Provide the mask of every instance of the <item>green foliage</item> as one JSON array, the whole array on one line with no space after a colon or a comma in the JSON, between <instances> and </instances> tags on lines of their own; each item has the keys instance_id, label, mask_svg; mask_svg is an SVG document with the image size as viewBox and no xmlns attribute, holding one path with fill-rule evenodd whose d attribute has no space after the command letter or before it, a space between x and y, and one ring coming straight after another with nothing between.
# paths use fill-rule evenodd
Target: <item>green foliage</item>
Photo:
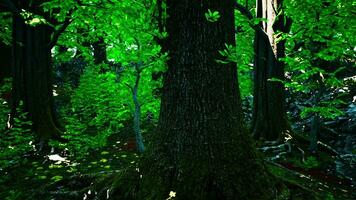
<instances>
[{"instance_id":1,"label":"green foliage","mask_svg":"<svg viewBox=\"0 0 356 200\"><path fill-rule=\"evenodd\" d=\"M255 31L251 28L249 20L239 12L235 10L235 24L237 25L236 42L236 54L239 56L236 56L236 61L238 68L238 75L240 91L243 98L252 95L252 91L253 85L252 75L254 55L254 43ZM255 2L250 1L251 4Z\"/></svg>"},{"instance_id":2,"label":"green foliage","mask_svg":"<svg viewBox=\"0 0 356 200\"><path fill-rule=\"evenodd\" d=\"M310 157L307 157L303 164L303 167L307 169L309 169L319 167L320 164L317 159L313 156L308 156Z\"/></svg>"},{"instance_id":3,"label":"green foliage","mask_svg":"<svg viewBox=\"0 0 356 200\"><path fill-rule=\"evenodd\" d=\"M236 33L236 46L234 45L225 44L225 49L219 51L220 54L224 59L217 60L218 63L226 63L233 62L237 63L238 69L238 75L240 91L243 98L252 95L252 88L253 84L252 75L254 55L254 42L255 32L251 26L251 21L248 19L238 11L236 9L235 14ZM239 2L242 3L249 3L247 2Z\"/></svg>"},{"instance_id":4,"label":"green foliage","mask_svg":"<svg viewBox=\"0 0 356 200\"><path fill-rule=\"evenodd\" d=\"M11 90L11 79L5 79L3 83L0 88L0 132L2 133L6 131L7 127L8 115L10 112L10 108L9 101L8 103L5 99L1 98L3 95Z\"/></svg>"},{"instance_id":5,"label":"green foliage","mask_svg":"<svg viewBox=\"0 0 356 200\"><path fill-rule=\"evenodd\" d=\"M320 162L318 161L316 157L312 156L308 156L304 161L302 161L298 159L293 159L292 161L296 166L306 169L311 169L316 168L320 166Z\"/></svg>"},{"instance_id":6,"label":"green foliage","mask_svg":"<svg viewBox=\"0 0 356 200\"><path fill-rule=\"evenodd\" d=\"M220 15L218 11L211 11L209 8L207 13L205 13L205 15L206 19L210 22L217 22L220 17Z\"/></svg>"},{"instance_id":7,"label":"green foliage","mask_svg":"<svg viewBox=\"0 0 356 200\"><path fill-rule=\"evenodd\" d=\"M239 47L241 46L237 45L237 46L225 44L225 49L221 50L219 50L219 54L225 59L217 60L215 62L225 64L233 62L233 63L237 63L238 68L239 88L240 86L241 95L242 97L246 97L252 94L252 81L251 76L253 67L251 66L253 61L252 62L253 56L253 48L248 48L253 46L253 43L251 42L250 46ZM236 42L239 43L239 41Z\"/></svg>"},{"instance_id":8,"label":"green foliage","mask_svg":"<svg viewBox=\"0 0 356 200\"><path fill-rule=\"evenodd\" d=\"M340 100L340 94L336 93L336 89L344 86L343 81L338 78L338 74L347 68L347 63L351 61L354 56L354 52L353 48L356 44L355 37L351 36L354 32L353 28L356 22L350 11L352 8L352 4L350 0L326 1L319 0L302 2L294 0L285 2L286 7L285 12L287 16L291 18L293 22L291 32L286 34L279 33L280 39L287 39L287 57L283 60L287 65L289 73L288 76L289 80L283 83L292 92L299 93L303 93L311 97L310 101L305 104L300 117L305 117L311 114L317 114L324 118L333 119L343 114L339 107L345 103Z\"/></svg>"},{"instance_id":9,"label":"green foliage","mask_svg":"<svg viewBox=\"0 0 356 200\"><path fill-rule=\"evenodd\" d=\"M36 15L30 12L23 10L22 11L20 14L23 19L24 19L25 23L31 26L34 26L42 24L48 24L48 23L42 16Z\"/></svg>"},{"instance_id":10,"label":"green foliage","mask_svg":"<svg viewBox=\"0 0 356 200\"><path fill-rule=\"evenodd\" d=\"M125 109L125 105L118 101L118 95L120 90L116 81L116 75L111 72L104 73L100 73L100 69L90 66L85 71L80 80L80 86L73 92L73 96L71 98L71 106L65 108L61 113L66 112L65 120L66 126L66 131L63 136L70 141L60 146L66 147L76 153L83 155L90 149L105 146L107 138L113 133L117 132L122 125L121 122L127 114L127 109ZM57 144L53 140L51 144ZM123 113L122 110L126 110Z\"/></svg>"},{"instance_id":11,"label":"green foliage","mask_svg":"<svg viewBox=\"0 0 356 200\"><path fill-rule=\"evenodd\" d=\"M325 197L325 200L335 200L334 196L330 193L327 193Z\"/></svg>"},{"instance_id":12,"label":"green foliage","mask_svg":"<svg viewBox=\"0 0 356 200\"><path fill-rule=\"evenodd\" d=\"M317 115L321 116L326 119L334 119L344 114L344 112L333 106L327 105L323 106L316 106L304 108L300 114L302 118L305 118L309 116L309 115L313 115L317 114Z\"/></svg>"},{"instance_id":13,"label":"green foliage","mask_svg":"<svg viewBox=\"0 0 356 200\"><path fill-rule=\"evenodd\" d=\"M34 136L30 128L31 128L32 122L28 120L27 113L23 111L23 105L21 101L19 106L16 111L18 115L13 119L14 123L11 127L7 127L10 110L9 104L4 99L0 98L0 155L0 170L22 163L22 155L31 151L34 149ZM0 89L0 97L5 92L9 91L11 87L11 79L6 79L4 85Z\"/></svg>"},{"instance_id":14,"label":"green foliage","mask_svg":"<svg viewBox=\"0 0 356 200\"><path fill-rule=\"evenodd\" d=\"M135 73L133 68L129 66L123 67L120 73L117 74L111 71L102 74L99 67L89 66L81 77L79 87L75 89L71 98L71 105L63 109L62 113L66 113L65 116L66 131L63 136L69 141L63 144L52 141L53 145L59 146L67 148L72 152L79 156L85 155L88 150L102 147L106 145L108 137L112 134L118 133L120 128L122 128L126 122L132 118L132 114L134 110L134 106L132 100L132 94L130 90L127 86L133 84L135 80ZM155 96L154 91L160 85L160 81L152 81L152 73L156 71L153 69L155 64L161 66L159 61L153 64L151 70L146 69L142 71L138 98L140 99L141 105L142 119L145 119L147 115L152 115L155 122L158 117L159 107L160 103L159 99Z\"/></svg>"},{"instance_id":15,"label":"green foliage","mask_svg":"<svg viewBox=\"0 0 356 200\"><path fill-rule=\"evenodd\" d=\"M0 12L0 22L2 29L1 27L0 36L0 42L5 43L3 44L10 45L11 43L12 36L11 33L12 30L11 25L11 17L10 13L2 12Z\"/></svg>"},{"instance_id":16,"label":"green foliage","mask_svg":"<svg viewBox=\"0 0 356 200\"><path fill-rule=\"evenodd\" d=\"M21 191L18 191L12 190L9 192L9 196L6 197L5 200L17 200L22 199L22 195L23 195Z\"/></svg>"},{"instance_id":17,"label":"green foliage","mask_svg":"<svg viewBox=\"0 0 356 200\"><path fill-rule=\"evenodd\" d=\"M152 74L164 70L166 55L160 53L161 49L154 41L154 37L163 38L168 36L165 32L161 33L157 30L156 25L152 20L152 16L156 14L155 7L155 2L129 1L116 1L104 2L95 0L81 4L76 1L66 1L65 5L54 0L43 5L57 20L63 22L67 13L72 8L76 8L71 17L73 21L59 38L58 45L69 49L65 54L59 54L58 48L54 51L57 62L68 61L75 57L79 57L89 64L81 78L79 88L72 90L71 104L61 111L65 117L66 131L63 137L68 139L67 144L51 143L67 148L76 154L84 155L87 150L104 146L108 137L112 134L116 134L125 122L131 121L133 110L132 94L128 86L134 86L136 78L134 64L139 64L145 68L141 73L141 78L138 91L138 99L141 104L142 120L148 115L153 115L153 120L157 121L160 102L156 91L161 85L160 80L152 81ZM90 46L100 38L103 38L107 53L108 60L118 66L113 70L111 64L104 64L96 67L93 63L92 50ZM104 73L99 69L104 69Z\"/></svg>"}]
</instances>

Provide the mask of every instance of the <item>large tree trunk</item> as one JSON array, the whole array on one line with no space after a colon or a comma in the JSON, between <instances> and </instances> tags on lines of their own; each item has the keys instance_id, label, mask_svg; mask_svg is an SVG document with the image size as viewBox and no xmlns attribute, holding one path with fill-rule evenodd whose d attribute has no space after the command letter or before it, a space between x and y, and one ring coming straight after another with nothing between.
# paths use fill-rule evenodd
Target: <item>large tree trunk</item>
<instances>
[{"instance_id":1,"label":"large tree trunk","mask_svg":"<svg viewBox=\"0 0 356 200\"><path fill-rule=\"evenodd\" d=\"M265 36L262 32L256 31L255 48L255 60L254 83L254 95L253 118L252 127L253 131L253 135L256 139L277 140L282 139L285 134L291 131L291 128L286 113L285 105L284 88L282 83L275 81L269 81L273 78L284 80L284 63L278 59L285 57L285 41L280 41L277 43L275 35L276 31L288 32L290 25L290 21L285 21L283 14L282 14L277 17L278 12L280 12L282 8L282 0L257 0L257 18L266 18L268 22L260 22L261 28L266 32Z\"/></svg>"},{"instance_id":2,"label":"large tree trunk","mask_svg":"<svg viewBox=\"0 0 356 200\"><path fill-rule=\"evenodd\" d=\"M170 57L165 77L158 131L154 136L151 148L144 155L139 172L142 176L139 192L140 196L133 199L167 199L171 190L177 193L174 199L183 200L193 200L258 199L270 199L274 194L273 185L263 165L257 156L251 140L243 127L237 78L236 64L218 64L215 59L222 59L217 51L224 49L225 44L235 45L234 30L234 0L219 1L213 0L196 1L186 0L175 1L167 1L168 13L167 29L169 36L167 41ZM207 21L205 14L208 10L219 11L221 17L217 22L213 23Z\"/></svg>"},{"instance_id":3,"label":"large tree trunk","mask_svg":"<svg viewBox=\"0 0 356 200\"><path fill-rule=\"evenodd\" d=\"M30 120L32 120L34 129L42 141L46 141L50 138L57 137L60 132L57 121L54 115L53 108L53 95L51 75L51 50L49 46L51 38L51 31L48 25L38 24L35 26L31 26L25 23L23 19L16 15L14 15L13 22L13 53L14 57L13 64L13 109L12 116L16 116L16 110L21 100L24 104L25 111L29 113ZM44 1L35 1L30 4L28 1L18 1L17 5L21 8L39 15L43 15L44 14L40 5Z\"/></svg>"}]
</instances>

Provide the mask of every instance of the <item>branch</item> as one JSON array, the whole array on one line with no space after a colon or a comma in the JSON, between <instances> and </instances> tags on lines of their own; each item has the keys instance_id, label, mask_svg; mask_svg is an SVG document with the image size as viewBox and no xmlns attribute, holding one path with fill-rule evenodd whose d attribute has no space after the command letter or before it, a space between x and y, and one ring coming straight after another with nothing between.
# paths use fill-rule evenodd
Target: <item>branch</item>
<instances>
[{"instance_id":1,"label":"branch","mask_svg":"<svg viewBox=\"0 0 356 200\"><path fill-rule=\"evenodd\" d=\"M54 31L53 36L49 44L48 45L50 49L54 47L58 40L60 35L63 33L70 24L73 21L71 17L70 17L72 14L76 9L72 8L66 16L66 18L64 22L63 22L61 26L58 30Z\"/></svg>"},{"instance_id":2,"label":"branch","mask_svg":"<svg viewBox=\"0 0 356 200\"><path fill-rule=\"evenodd\" d=\"M236 2L235 3L235 10L236 8L239 12L250 20L254 19L254 17L253 15L247 8L240 4ZM254 29L257 33L258 34L263 37L267 39L268 39L268 37L267 33L263 30L261 26L257 24L258 25L252 24L250 21L249 23L250 27Z\"/></svg>"},{"instance_id":3,"label":"branch","mask_svg":"<svg viewBox=\"0 0 356 200\"><path fill-rule=\"evenodd\" d=\"M239 2L235 2L235 9L237 9L241 14L245 16L250 20L252 20L254 17L252 13L244 6L243 5L238 3Z\"/></svg>"},{"instance_id":4,"label":"branch","mask_svg":"<svg viewBox=\"0 0 356 200\"><path fill-rule=\"evenodd\" d=\"M132 94L134 91L133 87L126 83L123 83L131 90Z\"/></svg>"}]
</instances>

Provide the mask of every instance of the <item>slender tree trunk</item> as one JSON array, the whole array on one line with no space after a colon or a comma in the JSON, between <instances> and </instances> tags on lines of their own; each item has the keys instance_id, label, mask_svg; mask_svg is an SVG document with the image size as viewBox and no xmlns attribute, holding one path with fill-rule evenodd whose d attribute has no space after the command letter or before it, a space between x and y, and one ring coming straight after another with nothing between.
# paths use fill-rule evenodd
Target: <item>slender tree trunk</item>
<instances>
[{"instance_id":1,"label":"slender tree trunk","mask_svg":"<svg viewBox=\"0 0 356 200\"><path fill-rule=\"evenodd\" d=\"M153 137L152 146L144 156L140 166L137 170L142 176L138 193L131 191L132 195L139 194L132 199L168 199L170 193L176 192L174 199L183 200L193 200L258 199L270 199L274 194L272 181L257 156L251 140L247 134L242 124L242 117L237 79L236 64L218 64L215 59L222 59L217 51L224 49L225 44L235 45L234 0L219 1L213 0L192 1L188 0L167 1L168 12L167 29L168 33L167 48L169 48L170 58L167 71L164 80L164 85L158 131ZM213 23L207 21L205 15L208 9L219 12L221 16L217 22Z\"/></svg>"},{"instance_id":2,"label":"slender tree trunk","mask_svg":"<svg viewBox=\"0 0 356 200\"><path fill-rule=\"evenodd\" d=\"M134 87L133 86L132 91L134 106L133 125L136 141L137 151L141 153L143 153L145 149L141 132L141 106L138 99L138 91L139 83L141 76L141 71L139 68L138 64L137 63L135 67L136 73L136 79Z\"/></svg>"},{"instance_id":3,"label":"slender tree trunk","mask_svg":"<svg viewBox=\"0 0 356 200\"><path fill-rule=\"evenodd\" d=\"M284 134L290 132L291 128L287 118L285 106L284 88L282 83L269 80L273 78L284 80L284 63L278 59L285 57L285 41L280 41L277 43L275 34L277 31L288 32L290 27L290 21L285 21L283 14L277 15L282 10L282 0L257 0L257 18L266 18L268 21L259 23L267 35L265 35L257 31L255 41L255 60L254 83L254 97L253 120L252 124L253 136L258 139L274 140L278 140L282 139Z\"/></svg>"},{"instance_id":4,"label":"slender tree trunk","mask_svg":"<svg viewBox=\"0 0 356 200\"><path fill-rule=\"evenodd\" d=\"M16 109L21 101L24 103L25 111L29 113L29 117L33 122L34 129L42 141L46 141L50 138L57 137L60 132L57 121L54 115L53 108L53 95L51 75L52 71L51 66L51 50L49 46L51 38L51 32L48 25L38 24L35 26L31 26L25 23L24 20L16 15L14 15L13 22L13 53L14 57L13 62L13 100L12 116L16 116ZM44 14L40 7L41 1L32 2L30 6L28 2L18 1L17 4L22 8L37 14Z\"/></svg>"}]
</instances>

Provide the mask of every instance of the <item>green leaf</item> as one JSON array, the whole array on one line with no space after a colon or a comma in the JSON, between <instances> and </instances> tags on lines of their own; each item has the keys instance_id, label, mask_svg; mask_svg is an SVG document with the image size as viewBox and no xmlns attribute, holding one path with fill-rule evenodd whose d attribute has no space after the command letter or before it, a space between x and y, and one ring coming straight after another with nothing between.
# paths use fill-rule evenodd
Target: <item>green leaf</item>
<instances>
[{"instance_id":1,"label":"green leaf","mask_svg":"<svg viewBox=\"0 0 356 200\"><path fill-rule=\"evenodd\" d=\"M217 11L211 11L209 8L207 13L205 13L205 16L207 20L208 21L214 23L212 22L217 22L219 20L220 16L219 12Z\"/></svg>"}]
</instances>

